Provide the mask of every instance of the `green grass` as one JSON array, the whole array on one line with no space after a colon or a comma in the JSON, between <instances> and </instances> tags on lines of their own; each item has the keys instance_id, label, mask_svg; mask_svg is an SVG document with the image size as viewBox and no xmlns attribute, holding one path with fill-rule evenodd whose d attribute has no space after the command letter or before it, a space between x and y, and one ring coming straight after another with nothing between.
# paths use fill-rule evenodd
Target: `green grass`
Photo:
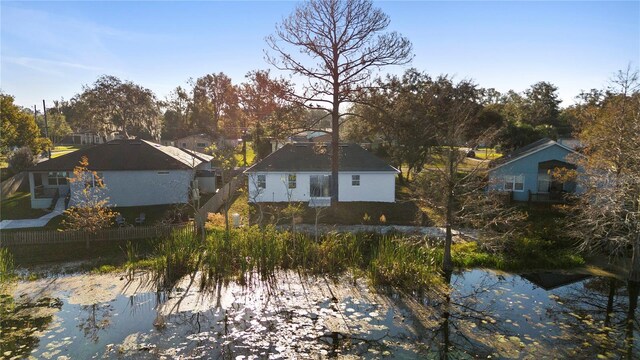
<instances>
[{"instance_id":1,"label":"green grass","mask_svg":"<svg viewBox=\"0 0 640 360\"><path fill-rule=\"evenodd\" d=\"M36 219L48 213L40 209L32 209L30 201L30 193L26 192L16 192L13 196L3 199L0 203L0 220L27 219Z\"/></svg>"},{"instance_id":2,"label":"green grass","mask_svg":"<svg viewBox=\"0 0 640 360\"><path fill-rule=\"evenodd\" d=\"M73 152L82 148L82 146L72 145L58 145L53 148L51 152L52 158L54 158Z\"/></svg>"},{"instance_id":3,"label":"green grass","mask_svg":"<svg viewBox=\"0 0 640 360\"><path fill-rule=\"evenodd\" d=\"M585 259L574 250L569 248L560 248L551 241L545 241L538 238L523 238L512 240L505 250L499 253L492 253L481 250L475 242L455 244L452 247L452 258L454 265L459 268L466 268L481 267L507 271L529 271L541 269L566 269L579 267L585 265ZM437 258L439 262L442 258L442 254L439 250Z\"/></svg>"},{"instance_id":4,"label":"green grass","mask_svg":"<svg viewBox=\"0 0 640 360\"><path fill-rule=\"evenodd\" d=\"M475 150L474 150L476 158L486 160L491 160L496 159L502 157L502 153L496 151L495 149L491 148L479 148Z\"/></svg>"}]
</instances>

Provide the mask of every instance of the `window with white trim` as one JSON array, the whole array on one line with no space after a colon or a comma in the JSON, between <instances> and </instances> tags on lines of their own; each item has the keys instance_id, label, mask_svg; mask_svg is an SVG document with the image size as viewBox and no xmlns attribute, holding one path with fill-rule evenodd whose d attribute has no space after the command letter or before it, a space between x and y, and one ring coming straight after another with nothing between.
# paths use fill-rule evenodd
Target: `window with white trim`
<instances>
[{"instance_id":1,"label":"window with white trim","mask_svg":"<svg viewBox=\"0 0 640 360\"><path fill-rule=\"evenodd\" d=\"M257 175L257 188L260 189L265 189L266 187L266 175L262 174L263 175Z\"/></svg>"},{"instance_id":2,"label":"window with white trim","mask_svg":"<svg viewBox=\"0 0 640 360\"><path fill-rule=\"evenodd\" d=\"M352 186L360 186L360 175L352 175Z\"/></svg>"},{"instance_id":3,"label":"window with white trim","mask_svg":"<svg viewBox=\"0 0 640 360\"><path fill-rule=\"evenodd\" d=\"M291 189L295 189L297 185L297 179L296 174L289 174L288 177L288 188Z\"/></svg>"},{"instance_id":4,"label":"window with white trim","mask_svg":"<svg viewBox=\"0 0 640 360\"><path fill-rule=\"evenodd\" d=\"M51 186L55 186L64 185L68 184L67 178L68 174L67 172L49 172L48 175L48 184Z\"/></svg>"},{"instance_id":5,"label":"window with white trim","mask_svg":"<svg viewBox=\"0 0 640 360\"><path fill-rule=\"evenodd\" d=\"M505 191L509 191L520 192L524 191L524 176L522 175L508 175L504 177L504 183L503 188Z\"/></svg>"}]
</instances>

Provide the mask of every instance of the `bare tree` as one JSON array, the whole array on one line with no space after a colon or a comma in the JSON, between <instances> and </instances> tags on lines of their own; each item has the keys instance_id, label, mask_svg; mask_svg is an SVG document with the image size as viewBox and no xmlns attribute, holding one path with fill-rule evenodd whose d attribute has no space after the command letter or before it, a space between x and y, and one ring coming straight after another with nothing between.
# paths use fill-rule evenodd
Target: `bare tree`
<instances>
[{"instance_id":1,"label":"bare tree","mask_svg":"<svg viewBox=\"0 0 640 360\"><path fill-rule=\"evenodd\" d=\"M615 258L628 258L631 249L631 268L628 279L640 283L640 146L640 85L638 72L628 69L617 73L602 102L589 104L583 113L589 115L583 122L579 135L586 156L576 159L582 170L574 174L579 185L585 191L571 213L575 215L573 227L575 238L581 242L581 248L586 251L607 254Z\"/></svg>"},{"instance_id":2,"label":"bare tree","mask_svg":"<svg viewBox=\"0 0 640 360\"><path fill-rule=\"evenodd\" d=\"M374 8L370 0L311 0L298 6L293 14L277 25L275 34L268 36L266 41L275 54L267 54L267 61L280 70L286 70L307 78L303 93L295 96L297 101L309 107L320 104L325 104L331 114L332 140L332 172L331 189L332 205L337 204L338 196L339 143L339 132L340 118L345 115L341 110L341 105L354 101L355 96L363 84L371 78L373 71L387 65L406 64L411 60L412 47L409 40L395 32L382 32L389 26L390 18L379 9Z\"/></svg>"}]
</instances>

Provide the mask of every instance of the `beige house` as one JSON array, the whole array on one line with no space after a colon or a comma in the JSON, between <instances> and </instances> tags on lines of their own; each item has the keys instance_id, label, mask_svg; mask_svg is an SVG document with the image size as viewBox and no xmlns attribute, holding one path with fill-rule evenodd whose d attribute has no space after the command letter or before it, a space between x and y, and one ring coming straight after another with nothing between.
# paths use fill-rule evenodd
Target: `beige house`
<instances>
[{"instance_id":1,"label":"beige house","mask_svg":"<svg viewBox=\"0 0 640 360\"><path fill-rule=\"evenodd\" d=\"M206 148L210 147L214 142L214 141L209 135L205 134L194 134L185 137L174 140L167 140L163 141L163 144L169 146L173 146L199 152L204 153Z\"/></svg>"}]
</instances>

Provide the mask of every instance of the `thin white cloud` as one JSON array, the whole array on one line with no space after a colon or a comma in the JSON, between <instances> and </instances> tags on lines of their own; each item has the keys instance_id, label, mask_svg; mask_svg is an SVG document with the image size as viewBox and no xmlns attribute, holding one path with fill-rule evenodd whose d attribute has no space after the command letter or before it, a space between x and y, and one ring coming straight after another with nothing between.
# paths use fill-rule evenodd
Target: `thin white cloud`
<instances>
[{"instance_id":1,"label":"thin white cloud","mask_svg":"<svg viewBox=\"0 0 640 360\"><path fill-rule=\"evenodd\" d=\"M58 75L62 75L64 72L52 70L52 67L56 68L70 68L100 73L108 71L107 69L100 67L69 62L28 57L3 57L2 60L6 62L22 66L39 71Z\"/></svg>"}]
</instances>

